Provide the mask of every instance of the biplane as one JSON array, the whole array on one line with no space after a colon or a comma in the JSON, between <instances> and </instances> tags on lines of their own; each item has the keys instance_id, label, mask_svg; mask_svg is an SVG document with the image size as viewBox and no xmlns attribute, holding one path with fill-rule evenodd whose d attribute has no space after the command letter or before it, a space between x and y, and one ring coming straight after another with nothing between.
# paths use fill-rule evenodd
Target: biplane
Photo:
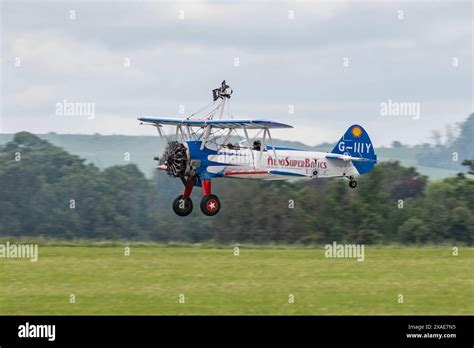
<instances>
[{"instance_id":1,"label":"biplane","mask_svg":"<svg viewBox=\"0 0 474 348\"><path fill-rule=\"evenodd\" d=\"M294 128L290 125L263 119L248 119L234 118L230 113L229 101L233 92L224 80L220 87L213 90L213 102L202 109L186 118L139 117L140 124L148 124L156 127L158 134L166 140L167 145L162 157L154 157L158 162L157 169L164 171L172 177L181 179L185 191L174 200L172 206L175 213L180 216L187 216L193 211L191 196L194 187L201 187L203 195L200 204L201 211L208 216L216 215L221 210L221 203L218 197L212 193L211 182L216 178L254 179L261 180L305 180L319 178L339 177L348 178L350 187L354 189L357 185L355 177L371 171L375 166L377 159L371 140L363 127L356 124L350 126L337 143L331 152L319 152L283 146L274 146L271 131L278 129ZM165 131L167 125L175 130L167 135ZM197 116L205 110L204 116Z\"/></svg>"}]
</instances>

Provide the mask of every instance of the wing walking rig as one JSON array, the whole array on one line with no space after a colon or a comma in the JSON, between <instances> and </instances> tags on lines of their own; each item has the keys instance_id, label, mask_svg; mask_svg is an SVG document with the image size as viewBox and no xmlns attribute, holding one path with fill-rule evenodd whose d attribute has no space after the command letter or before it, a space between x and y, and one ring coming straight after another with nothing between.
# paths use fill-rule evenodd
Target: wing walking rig
<instances>
[{"instance_id":1,"label":"wing walking rig","mask_svg":"<svg viewBox=\"0 0 474 348\"><path fill-rule=\"evenodd\" d=\"M229 178L271 180L305 180L317 178L342 177L349 178L349 187L354 188L358 185L354 178L372 170L377 160L370 138L363 127L355 124L349 127L337 143L331 152L319 152L302 149L274 145L271 133L274 129L294 128L290 125L264 119L233 118L230 109L230 99L233 92L224 80L220 87L212 90L213 102L187 118L139 117L140 123L155 126L159 135L166 140L167 146L162 156L154 158L159 162L156 169L164 171L171 177L180 178L184 186L183 194L176 197L172 205L175 213L180 216L187 216L193 211L191 195L194 187L201 187L203 194L200 205L201 210L205 215L212 216L217 214L221 208L220 199L212 193L211 183L214 178ZM165 133L165 128L175 128L173 132Z\"/></svg>"}]
</instances>

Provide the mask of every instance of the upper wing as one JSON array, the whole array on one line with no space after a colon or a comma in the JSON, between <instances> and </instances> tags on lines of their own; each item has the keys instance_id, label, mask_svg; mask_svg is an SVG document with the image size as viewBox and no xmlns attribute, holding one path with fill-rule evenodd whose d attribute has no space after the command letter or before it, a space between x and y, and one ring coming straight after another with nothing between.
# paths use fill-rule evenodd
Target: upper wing
<instances>
[{"instance_id":1,"label":"upper wing","mask_svg":"<svg viewBox=\"0 0 474 348\"><path fill-rule=\"evenodd\" d=\"M193 127L199 127L204 128L210 124L213 128L245 128L249 129L278 128L294 128L290 125L277 122L265 120L233 119L218 120L196 119L161 118L157 117L139 117L138 121L153 123L163 125L185 125Z\"/></svg>"}]
</instances>

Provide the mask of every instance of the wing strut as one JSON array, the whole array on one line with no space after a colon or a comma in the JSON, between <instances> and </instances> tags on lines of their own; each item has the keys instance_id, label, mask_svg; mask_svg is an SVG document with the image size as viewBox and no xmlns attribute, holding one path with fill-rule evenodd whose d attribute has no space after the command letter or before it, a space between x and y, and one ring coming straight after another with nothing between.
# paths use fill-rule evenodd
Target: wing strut
<instances>
[{"instance_id":1,"label":"wing strut","mask_svg":"<svg viewBox=\"0 0 474 348\"><path fill-rule=\"evenodd\" d=\"M168 143L169 141L168 137L167 137L165 132L161 129L162 126L158 124L155 124L156 129L157 127L158 134L159 134L161 138L165 138Z\"/></svg>"},{"instance_id":2,"label":"wing strut","mask_svg":"<svg viewBox=\"0 0 474 348\"><path fill-rule=\"evenodd\" d=\"M176 140L178 140L178 137L181 132L181 141L183 141L184 135L182 131L182 129L180 125L179 124L176 128Z\"/></svg>"},{"instance_id":3,"label":"wing strut","mask_svg":"<svg viewBox=\"0 0 474 348\"><path fill-rule=\"evenodd\" d=\"M243 126L243 130L246 137L247 143L247 145L250 149L251 145L250 140L247 130L245 126Z\"/></svg>"},{"instance_id":4,"label":"wing strut","mask_svg":"<svg viewBox=\"0 0 474 348\"><path fill-rule=\"evenodd\" d=\"M201 152L203 150L206 143L208 139L210 133L211 127L211 125L207 125L200 148Z\"/></svg>"},{"instance_id":5,"label":"wing strut","mask_svg":"<svg viewBox=\"0 0 474 348\"><path fill-rule=\"evenodd\" d=\"M263 128L263 133L262 142L260 148L258 156L257 154L258 162L257 161L258 168L261 168L261 165L263 153L264 148L266 139L266 128ZM252 141L259 135L257 134L253 140ZM250 143L249 146L251 146Z\"/></svg>"},{"instance_id":6,"label":"wing strut","mask_svg":"<svg viewBox=\"0 0 474 348\"><path fill-rule=\"evenodd\" d=\"M188 137L189 140L193 139L192 138L190 130L190 126L188 125L186 125L186 130Z\"/></svg>"},{"instance_id":7,"label":"wing strut","mask_svg":"<svg viewBox=\"0 0 474 348\"><path fill-rule=\"evenodd\" d=\"M279 163L279 162L273 142L270 132L266 127L265 130L268 134L269 140L270 140L270 144L271 144L274 155L278 165Z\"/></svg>"}]
</instances>

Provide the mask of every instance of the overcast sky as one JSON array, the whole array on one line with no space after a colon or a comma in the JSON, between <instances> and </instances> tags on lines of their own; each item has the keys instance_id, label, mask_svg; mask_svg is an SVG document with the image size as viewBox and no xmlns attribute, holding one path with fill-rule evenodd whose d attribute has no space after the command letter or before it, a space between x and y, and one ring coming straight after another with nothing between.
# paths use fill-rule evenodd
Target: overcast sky
<instances>
[{"instance_id":1,"label":"overcast sky","mask_svg":"<svg viewBox=\"0 0 474 348\"><path fill-rule=\"evenodd\" d=\"M296 2L236 1L156 1L134 2L89 1L85 2L63 1L39 2L1 1L1 40L2 93L0 132L9 133L24 130L40 133L156 134L152 127L138 126L137 116L181 117L190 114L211 101L211 92L224 78L233 89L232 110L235 117L263 118L293 124L293 130L275 130L272 137L301 141L313 145L323 142L335 142L352 123L359 123L366 128L376 146L387 145L396 140L411 144L429 141L432 130L462 121L473 111L472 75L473 45L473 2L380 2L300 1ZM85 102L95 106L94 117L83 115L61 115L57 113L57 103L70 102ZM381 104L390 101L397 103L418 103L420 115L382 115ZM185 115L179 114L180 104L185 106ZM294 113L289 113L290 104L294 106Z\"/></svg>"}]
</instances>

